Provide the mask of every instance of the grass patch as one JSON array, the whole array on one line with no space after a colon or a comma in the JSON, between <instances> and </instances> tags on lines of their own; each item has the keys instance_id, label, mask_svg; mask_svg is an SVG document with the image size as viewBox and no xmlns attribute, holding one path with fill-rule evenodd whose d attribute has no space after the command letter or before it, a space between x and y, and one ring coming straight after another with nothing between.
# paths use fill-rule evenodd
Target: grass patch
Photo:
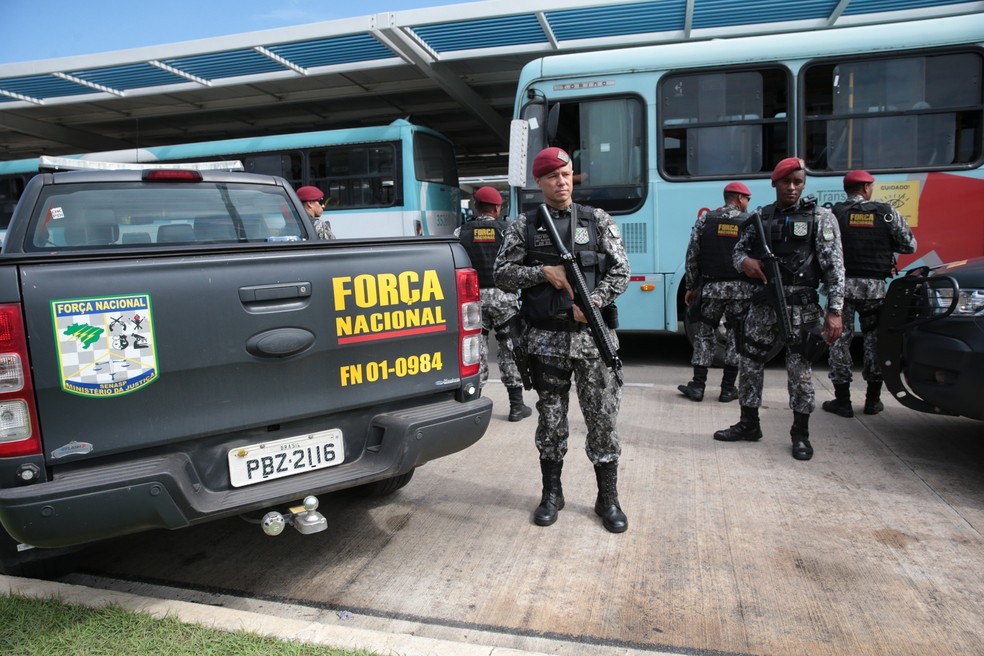
<instances>
[{"instance_id":1,"label":"grass patch","mask_svg":"<svg viewBox=\"0 0 984 656\"><path fill-rule=\"evenodd\" d=\"M185 624L173 618L158 619L115 606L96 609L66 604L57 600L35 599L15 595L0 597L0 654L6 656L191 656L373 656L370 652L341 650L319 645L290 642L243 632L230 633L193 624Z\"/></svg>"}]
</instances>

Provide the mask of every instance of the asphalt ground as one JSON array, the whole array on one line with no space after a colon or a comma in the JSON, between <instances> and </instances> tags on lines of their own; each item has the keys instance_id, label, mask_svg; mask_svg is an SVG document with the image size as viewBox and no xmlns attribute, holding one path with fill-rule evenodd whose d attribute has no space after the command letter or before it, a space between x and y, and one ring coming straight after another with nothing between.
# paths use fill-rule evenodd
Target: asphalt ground
<instances>
[{"instance_id":1,"label":"asphalt ground","mask_svg":"<svg viewBox=\"0 0 984 656\"><path fill-rule=\"evenodd\" d=\"M505 389L494 379L484 390L497 406L488 434L469 450L422 466L407 487L380 501L344 494L321 499L329 530L309 537L290 532L273 539L238 518L173 532L156 531L105 542L83 552L77 570L57 583L83 587L79 598L132 594L135 604L192 604L202 621L233 611L243 627L278 627L290 639L355 632L361 645L385 654L505 654L508 650L559 655L716 654L984 654L984 539L984 422L915 413L886 398L885 413L846 419L817 410L810 423L816 457L806 463L791 459L785 373L778 361L768 367L762 417L765 439L755 443L719 443L710 435L738 420L738 405L716 402L720 370L712 370L705 402L692 403L675 390L690 377L689 348L683 337L627 335L622 337L626 377L619 426L623 449L618 487L630 530L618 535L606 533L593 511L596 481L583 450L584 425L575 402L571 413L571 446L563 474L567 505L554 527L536 527L529 516L539 499L539 472L533 439L534 418L508 423ZM819 402L833 396L824 365L814 371ZM864 393L856 377L855 405Z\"/></svg>"}]
</instances>

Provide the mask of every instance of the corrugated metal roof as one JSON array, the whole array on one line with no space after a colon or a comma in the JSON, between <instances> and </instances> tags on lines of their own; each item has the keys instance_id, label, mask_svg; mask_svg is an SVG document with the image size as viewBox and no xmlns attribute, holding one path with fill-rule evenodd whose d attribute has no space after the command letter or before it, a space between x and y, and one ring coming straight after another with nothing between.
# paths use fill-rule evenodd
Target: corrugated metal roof
<instances>
[{"instance_id":1,"label":"corrugated metal roof","mask_svg":"<svg viewBox=\"0 0 984 656\"><path fill-rule=\"evenodd\" d=\"M712 30L745 25L778 25L792 21L826 20L835 21L840 17L942 8L979 8L981 3L968 0L849 0L845 6L840 0L756 0L654 0L614 3L608 0L569 9L551 9L547 0L514 3L518 9L489 16L487 8L461 4L468 18L444 21L433 20L400 26L439 56L452 52L467 52L478 58L482 50L501 52L502 48L525 47L563 49L565 42L606 39L616 48L620 37L632 38L625 43L639 44L639 35L679 34L691 31ZM0 65L0 101L5 105L20 101L43 103L45 99L81 97L106 91L120 95L145 89L194 81L207 84L218 80L287 71L302 74L312 68L388 60L403 56L371 29L359 33L325 34L299 41L266 43L260 40L244 48L191 53L162 60L165 67L146 61L112 61L107 66L61 72L97 87L59 77L55 71L41 75L1 77L5 65ZM446 14L444 7L405 13L441 15ZM691 25L686 25L688 7L692 8Z\"/></svg>"},{"instance_id":2,"label":"corrugated metal roof","mask_svg":"<svg viewBox=\"0 0 984 656\"><path fill-rule=\"evenodd\" d=\"M280 56L305 69L324 66L392 58L394 53L368 34L356 34L270 46L269 50Z\"/></svg>"},{"instance_id":3,"label":"corrugated metal roof","mask_svg":"<svg viewBox=\"0 0 984 656\"><path fill-rule=\"evenodd\" d=\"M536 43L544 43L548 41L543 30L534 14L527 14L458 22L428 25L413 28L413 32L436 52L441 53L451 51L468 50Z\"/></svg>"},{"instance_id":4,"label":"corrugated metal roof","mask_svg":"<svg viewBox=\"0 0 984 656\"><path fill-rule=\"evenodd\" d=\"M964 4L964 0L852 0L844 11L844 15L854 16L871 13L879 13L939 7Z\"/></svg>"},{"instance_id":5,"label":"corrugated metal roof","mask_svg":"<svg viewBox=\"0 0 984 656\"><path fill-rule=\"evenodd\" d=\"M38 99L88 94L95 93L93 89L77 83L62 79L54 75L37 75L17 78L0 79L0 90Z\"/></svg>"},{"instance_id":6,"label":"corrugated metal roof","mask_svg":"<svg viewBox=\"0 0 984 656\"><path fill-rule=\"evenodd\" d=\"M705 0L694 4L693 29L710 28L784 21L794 21L827 18L836 8L839 0L800 0L793 2L786 0L758 0L752 3L745 0Z\"/></svg>"},{"instance_id":7,"label":"corrugated metal roof","mask_svg":"<svg viewBox=\"0 0 984 656\"><path fill-rule=\"evenodd\" d=\"M379 14L143 48L43 61L0 64L0 157L9 158L126 148L145 143L159 144L378 123L409 114L444 131L484 169L486 155L499 156L508 133L511 98L520 68L531 59L549 54L798 31L806 38L824 38L817 30L863 24L886 24L922 18L984 13L983 0L611 0L495 0Z\"/></svg>"},{"instance_id":8,"label":"corrugated metal roof","mask_svg":"<svg viewBox=\"0 0 984 656\"><path fill-rule=\"evenodd\" d=\"M147 63L140 63L129 65L118 66L70 72L72 76L97 84L120 90L124 90L160 86L185 82L188 81L179 76Z\"/></svg>"},{"instance_id":9,"label":"corrugated metal roof","mask_svg":"<svg viewBox=\"0 0 984 656\"><path fill-rule=\"evenodd\" d=\"M559 41L587 39L684 30L687 0L660 0L638 4L553 11L545 12L547 20Z\"/></svg>"},{"instance_id":10,"label":"corrugated metal roof","mask_svg":"<svg viewBox=\"0 0 984 656\"><path fill-rule=\"evenodd\" d=\"M199 78L209 80L289 70L287 67L267 57L252 49L238 50L164 60L165 64Z\"/></svg>"}]
</instances>

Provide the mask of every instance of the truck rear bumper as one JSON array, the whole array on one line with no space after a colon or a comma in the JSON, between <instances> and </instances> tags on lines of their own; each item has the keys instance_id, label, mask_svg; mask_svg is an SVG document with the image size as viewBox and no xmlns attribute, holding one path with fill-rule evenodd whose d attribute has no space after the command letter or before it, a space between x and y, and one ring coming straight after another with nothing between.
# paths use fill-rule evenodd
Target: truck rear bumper
<instances>
[{"instance_id":1,"label":"truck rear bumper","mask_svg":"<svg viewBox=\"0 0 984 656\"><path fill-rule=\"evenodd\" d=\"M483 397L464 403L450 400L414 408L375 415L369 424L367 448L359 457L338 466L240 488L208 489L199 478L187 453L171 453L82 468L64 474L52 481L0 491L0 523L15 540L38 547L66 547L156 528L174 529L223 517L254 511L295 501L308 494L325 494L400 475L429 461L467 448L481 438L490 423L492 402Z\"/></svg>"}]
</instances>

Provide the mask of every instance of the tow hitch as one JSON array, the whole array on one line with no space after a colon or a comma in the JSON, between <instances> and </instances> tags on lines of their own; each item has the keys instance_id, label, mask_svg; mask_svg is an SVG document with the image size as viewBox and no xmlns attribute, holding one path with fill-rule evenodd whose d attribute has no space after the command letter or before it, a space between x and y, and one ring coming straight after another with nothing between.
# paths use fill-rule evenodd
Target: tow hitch
<instances>
[{"instance_id":1,"label":"tow hitch","mask_svg":"<svg viewBox=\"0 0 984 656\"><path fill-rule=\"evenodd\" d=\"M286 514L275 511L267 512L260 521L264 533L270 536L276 536L282 533L286 525L292 525L300 534L308 535L327 530L327 520L317 509L320 501L313 495L304 498L302 505L289 508Z\"/></svg>"}]
</instances>

